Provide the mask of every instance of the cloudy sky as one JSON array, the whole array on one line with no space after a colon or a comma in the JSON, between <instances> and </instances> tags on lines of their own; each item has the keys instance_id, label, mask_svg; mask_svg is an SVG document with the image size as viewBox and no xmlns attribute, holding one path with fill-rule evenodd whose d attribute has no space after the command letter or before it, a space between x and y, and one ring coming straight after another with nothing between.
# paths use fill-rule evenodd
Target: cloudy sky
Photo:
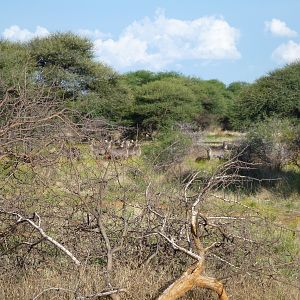
<instances>
[{"instance_id":1,"label":"cloudy sky","mask_svg":"<svg viewBox=\"0 0 300 300\"><path fill-rule=\"evenodd\" d=\"M33 38L46 36L53 32L71 31L91 39L94 43L95 58L112 66L120 72L142 69L157 71L172 70L206 79L219 79L226 83L234 81L253 81L267 72L286 64L300 59L300 0L253 0L249 1L227 0L187 0L183 1L169 0L160 1L156 0L112 0L108 1L94 0L25 0L11 0L0 3L0 35L2 39L25 42Z\"/></svg>"}]
</instances>

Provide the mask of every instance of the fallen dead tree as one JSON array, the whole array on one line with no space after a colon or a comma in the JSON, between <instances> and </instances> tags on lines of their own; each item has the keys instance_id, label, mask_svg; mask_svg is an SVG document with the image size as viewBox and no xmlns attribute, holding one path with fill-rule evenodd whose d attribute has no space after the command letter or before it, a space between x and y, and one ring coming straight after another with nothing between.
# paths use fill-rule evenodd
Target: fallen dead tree
<instances>
[{"instance_id":1,"label":"fallen dead tree","mask_svg":"<svg viewBox=\"0 0 300 300\"><path fill-rule=\"evenodd\" d=\"M202 288L209 289L215 292L221 300L227 300L228 298L223 283L214 278L205 275L205 261L206 255L209 250L218 244L215 242L205 248L201 240L199 232L199 217L201 216L200 211L201 204L206 200L210 192L220 185L230 184L231 180L240 180L239 175L235 174L229 179L226 174L229 169L237 166L238 162L231 161L210 178L199 194L191 205L187 215L189 219L189 224L185 224L187 229L190 225L190 236L187 231L187 239L190 244L193 239L194 247L194 251L181 247L176 244L174 240L169 238L163 233L164 229L163 225L162 230L163 231L157 232L170 243L173 248L183 252L197 261L185 271L182 276L169 286L158 298L158 300L174 300L179 298L186 294L189 291L197 287ZM187 190L197 177L197 173L195 173L185 186L185 200L188 204ZM164 225L166 224L167 220L164 220Z\"/></svg>"},{"instance_id":2,"label":"fallen dead tree","mask_svg":"<svg viewBox=\"0 0 300 300\"><path fill-rule=\"evenodd\" d=\"M246 182L260 181L255 178L239 175L242 170L256 168L255 164L244 163L235 157L222 166L208 179L202 185L199 192L191 195L192 185L199 185L198 172L191 175L184 188L183 200L186 220L176 221L176 213L169 208L163 212L151 204L150 196L148 196L148 208L160 221L160 229L155 233L167 241L175 251L179 251L196 261L189 266L178 279L177 279L160 294L157 300L172 300L177 299L196 288L208 289L216 293L219 299L224 300L229 299L223 282L206 274L205 264L208 257L220 262L227 270L228 276L232 268L234 273L243 273L249 276L256 276L258 271L256 265L256 255L261 256L264 251L269 252L268 248L274 241L272 235L258 240L250 226L258 226L267 230L281 226L270 223L266 218L262 217L258 211L236 199L228 198L218 192ZM205 210L205 203L214 202L215 200L233 205L239 206L246 212L246 216L232 215L227 214L215 216L211 215L212 211ZM247 260L252 261L247 267L244 261L239 264L231 262L235 255L234 251L239 252L241 248L247 249ZM265 276L269 271L273 279L280 280L280 270L276 271L272 266L264 262L259 268ZM230 248L234 248L227 258L223 258L215 253L229 252L227 247L231 244ZM237 255L234 259L241 260ZM174 232L175 226L179 229ZM242 234L238 234L239 229Z\"/></svg>"}]
</instances>

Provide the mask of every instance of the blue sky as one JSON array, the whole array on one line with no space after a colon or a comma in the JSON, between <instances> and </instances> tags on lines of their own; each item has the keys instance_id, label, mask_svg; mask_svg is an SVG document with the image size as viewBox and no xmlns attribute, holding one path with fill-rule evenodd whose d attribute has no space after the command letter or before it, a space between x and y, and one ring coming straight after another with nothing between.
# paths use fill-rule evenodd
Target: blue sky
<instances>
[{"instance_id":1,"label":"blue sky","mask_svg":"<svg viewBox=\"0 0 300 300\"><path fill-rule=\"evenodd\" d=\"M23 1L11 0L1 2L0 19L0 34L2 38L18 41L26 41L36 36L45 36L52 32L61 31L71 31L93 39L96 59L107 63L120 72L142 69L157 71L173 70L205 79L219 79L226 83L234 81L253 81L268 72L300 58L300 0L253 0L249 1L229 0L208 0L162 1L112 0L108 1L87 0L83 1L75 0L29 0Z\"/></svg>"}]
</instances>

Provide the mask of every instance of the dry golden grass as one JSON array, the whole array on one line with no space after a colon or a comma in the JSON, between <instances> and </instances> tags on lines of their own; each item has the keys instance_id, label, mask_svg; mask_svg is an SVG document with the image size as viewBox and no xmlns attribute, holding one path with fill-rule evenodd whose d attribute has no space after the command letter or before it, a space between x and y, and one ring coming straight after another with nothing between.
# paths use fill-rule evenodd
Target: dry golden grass
<instances>
[{"instance_id":1,"label":"dry golden grass","mask_svg":"<svg viewBox=\"0 0 300 300\"><path fill-rule=\"evenodd\" d=\"M73 291L77 289L81 295L87 295L94 294L102 290L104 286L102 267L88 266L85 270L80 273L76 271L56 268L50 268L39 270L33 270L13 275L3 274L0 278L0 299L5 300L28 300L33 298L45 289L53 287L66 289ZM143 299L155 299L162 290L171 282L175 279L172 274L172 266L166 267L158 271L148 266L144 266L137 268L126 266L120 268L118 273L115 276L115 282L117 282L119 287L126 288L127 292L122 295L122 299L142 300ZM225 282L230 299L243 300L273 300L277 299L288 300L295 300L300 299L300 290L282 283L274 282L263 282L262 280L256 281L254 279L241 277ZM39 300L57 299L68 300L75 299L75 293L63 290L59 291L51 290L42 295ZM190 292L181 299L190 300L210 300L217 299L215 295L209 291L197 289Z\"/></svg>"}]
</instances>

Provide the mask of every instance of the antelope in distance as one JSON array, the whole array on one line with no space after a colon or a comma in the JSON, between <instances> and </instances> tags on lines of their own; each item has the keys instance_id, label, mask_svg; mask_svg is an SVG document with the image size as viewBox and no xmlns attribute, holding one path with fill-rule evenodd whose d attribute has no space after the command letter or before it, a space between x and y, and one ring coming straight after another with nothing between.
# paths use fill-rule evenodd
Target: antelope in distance
<instances>
[{"instance_id":1,"label":"antelope in distance","mask_svg":"<svg viewBox=\"0 0 300 300\"><path fill-rule=\"evenodd\" d=\"M136 156L137 157L141 156L141 148L139 144L138 144L136 140L135 143L132 139L131 141L126 141L127 157L127 158Z\"/></svg>"},{"instance_id":2,"label":"antelope in distance","mask_svg":"<svg viewBox=\"0 0 300 300\"><path fill-rule=\"evenodd\" d=\"M117 140L119 141L114 142L110 139L109 141L105 140L104 143L98 142L92 139L92 144L91 142L90 147L92 152L96 158L101 157L108 159L112 159L116 160L127 159L131 157L139 157L141 154L141 149L140 145L136 142L127 140L123 141Z\"/></svg>"},{"instance_id":3,"label":"antelope in distance","mask_svg":"<svg viewBox=\"0 0 300 300\"><path fill-rule=\"evenodd\" d=\"M209 147L209 157L210 161L212 159L224 159L225 157L225 150L223 146L223 145L221 146L215 146Z\"/></svg>"},{"instance_id":4,"label":"antelope in distance","mask_svg":"<svg viewBox=\"0 0 300 300\"><path fill-rule=\"evenodd\" d=\"M76 159L78 162L81 158L81 152L79 148L75 147L71 147L69 150L68 155L67 155L69 159Z\"/></svg>"},{"instance_id":5,"label":"antelope in distance","mask_svg":"<svg viewBox=\"0 0 300 300\"><path fill-rule=\"evenodd\" d=\"M117 147L112 147L110 141L107 153L109 159L127 159L131 157L139 157L141 154L141 149L140 145L136 142L126 140L126 141L121 142L121 144Z\"/></svg>"},{"instance_id":6,"label":"antelope in distance","mask_svg":"<svg viewBox=\"0 0 300 300\"><path fill-rule=\"evenodd\" d=\"M234 149L238 146L234 143L223 141L222 145L214 146L210 146L209 149L209 159L216 159L214 158L220 159L224 159L228 158L228 154Z\"/></svg>"},{"instance_id":7,"label":"antelope in distance","mask_svg":"<svg viewBox=\"0 0 300 300\"><path fill-rule=\"evenodd\" d=\"M117 147L112 147L112 142L111 139L108 143L107 152L105 158L110 159L118 160L122 159L126 159L127 157L127 151L126 147L124 147L125 142L121 142Z\"/></svg>"},{"instance_id":8,"label":"antelope in distance","mask_svg":"<svg viewBox=\"0 0 300 300\"><path fill-rule=\"evenodd\" d=\"M196 159L196 162L198 162L202 160L221 159L226 159L226 158L231 151L236 146L232 143L229 143L224 141L221 145L214 145L206 146L202 146L200 150L197 151L199 151L198 155Z\"/></svg>"},{"instance_id":9,"label":"antelope in distance","mask_svg":"<svg viewBox=\"0 0 300 300\"><path fill-rule=\"evenodd\" d=\"M197 152L197 157L195 161L198 162L205 160L210 160L210 150L211 152L210 148L205 147L201 147L200 150L198 147Z\"/></svg>"},{"instance_id":10,"label":"antelope in distance","mask_svg":"<svg viewBox=\"0 0 300 300\"><path fill-rule=\"evenodd\" d=\"M103 141L105 142L101 142L94 140L96 139L92 139L90 146L91 151L96 158L101 157L107 154L108 146L109 142L106 140Z\"/></svg>"},{"instance_id":11,"label":"antelope in distance","mask_svg":"<svg viewBox=\"0 0 300 300\"><path fill-rule=\"evenodd\" d=\"M75 160L79 161L81 158L81 152L79 148L66 142L67 143L62 143L61 147L60 148L60 153L68 159L71 160ZM53 153L53 149L51 152Z\"/></svg>"}]
</instances>

